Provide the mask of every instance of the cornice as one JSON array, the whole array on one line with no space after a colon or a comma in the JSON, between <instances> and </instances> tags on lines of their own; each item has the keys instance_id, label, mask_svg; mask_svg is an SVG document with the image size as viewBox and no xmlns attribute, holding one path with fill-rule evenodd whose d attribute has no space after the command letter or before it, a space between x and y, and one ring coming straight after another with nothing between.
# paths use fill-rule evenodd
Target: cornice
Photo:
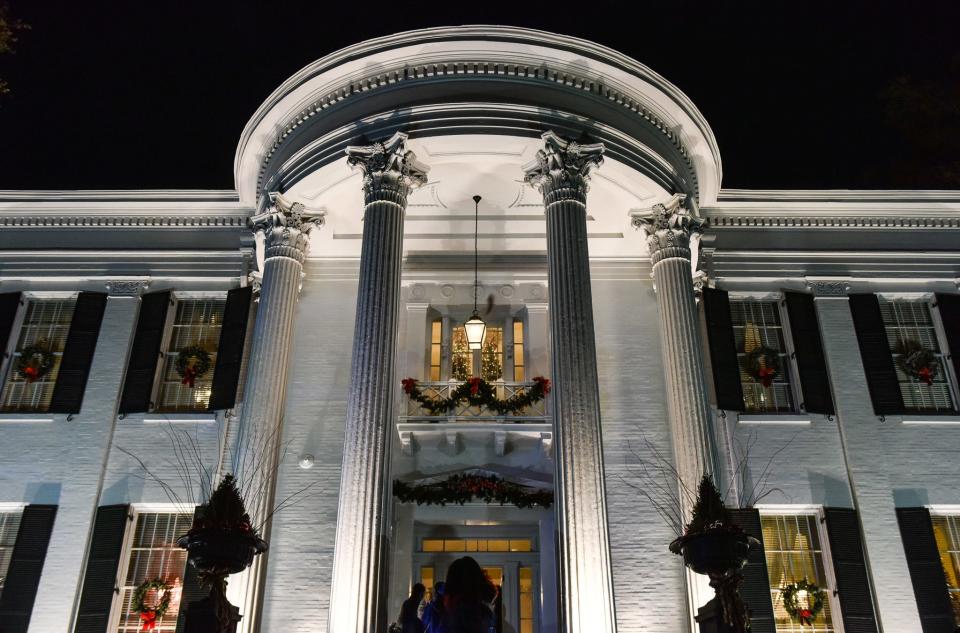
<instances>
[{"instance_id":1,"label":"cornice","mask_svg":"<svg viewBox=\"0 0 960 633\"><path fill-rule=\"evenodd\" d=\"M853 230L876 229L912 229L951 230L960 229L960 211L941 215L928 214L911 216L905 215L901 212L885 214L858 215L833 213L822 215L813 215L808 212L770 214L717 213L710 210L701 210L702 216L707 220L710 230L719 231L727 229L846 229Z\"/></svg>"},{"instance_id":2,"label":"cornice","mask_svg":"<svg viewBox=\"0 0 960 633\"><path fill-rule=\"evenodd\" d=\"M218 228L233 229L246 227L247 215L238 216L208 215L175 216L145 215L16 215L0 210L0 227L9 228L40 228L44 229L59 228L87 228L92 229L115 228L147 229L154 228Z\"/></svg>"},{"instance_id":3,"label":"cornice","mask_svg":"<svg viewBox=\"0 0 960 633\"><path fill-rule=\"evenodd\" d=\"M70 203L85 202L93 203L104 202L131 202L135 203L168 202L179 204L195 202L203 203L218 202L233 206L239 206L239 194L233 190L156 190L144 189L142 190L0 190L0 203L17 202L66 202Z\"/></svg>"}]
</instances>

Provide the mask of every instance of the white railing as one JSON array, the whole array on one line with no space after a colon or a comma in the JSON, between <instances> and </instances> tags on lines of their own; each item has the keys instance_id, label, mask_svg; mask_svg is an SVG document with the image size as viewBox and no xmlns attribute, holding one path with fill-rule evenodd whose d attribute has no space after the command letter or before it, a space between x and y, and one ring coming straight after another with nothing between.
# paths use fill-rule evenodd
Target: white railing
<instances>
[{"instance_id":1,"label":"white railing","mask_svg":"<svg viewBox=\"0 0 960 633\"><path fill-rule=\"evenodd\" d=\"M549 396L528 406L516 413L500 413L483 406L474 406L464 400L445 412L433 413L412 399L406 394L401 392L405 407L401 415L402 421L413 419L423 419L433 421L455 419L500 418L512 423L525 422L542 422L547 415L547 403ZM438 400L449 398L453 391L463 383L459 381L447 382L418 382L417 385L423 394L429 398ZM519 393L534 387L534 382L507 382L498 380L489 383L494 387L498 400L507 400Z\"/></svg>"}]
</instances>

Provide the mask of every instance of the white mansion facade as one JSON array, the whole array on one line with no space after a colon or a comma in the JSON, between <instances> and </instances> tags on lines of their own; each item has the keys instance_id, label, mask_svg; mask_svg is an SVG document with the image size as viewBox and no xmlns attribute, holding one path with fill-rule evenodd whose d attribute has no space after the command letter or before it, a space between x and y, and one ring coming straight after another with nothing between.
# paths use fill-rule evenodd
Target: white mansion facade
<instances>
[{"instance_id":1,"label":"white mansion facade","mask_svg":"<svg viewBox=\"0 0 960 633\"><path fill-rule=\"evenodd\" d=\"M188 529L203 479L245 469L260 491L253 518L304 491L263 525L270 551L229 584L245 633L385 633L415 581L433 587L456 557L472 555L501 588L495 633L689 633L694 611L711 596L666 548L677 535L656 513L666 461L688 484L712 472L741 526L764 541L746 568L743 592L753 612L753 632L949 633L960 619L960 192L722 190L720 154L712 131L693 103L664 77L620 53L583 40L525 29L483 26L421 30L364 42L314 62L277 87L244 128L235 158L235 191L2 191L0 199L0 632L131 633L142 629L131 600L138 584L158 577L174 586L174 601L157 630L176 631L179 606L198 596L196 582L174 540ZM813 626L802 626L784 611L782 590L803 578L827 590ZM423 407L407 390L435 400L449 396L476 376L492 388L496 403ZM463 326L477 302L487 330L479 349L470 349ZM539 385L551 381L548 397L503 410ZM184 448L195 450L207 471L184 469ZM272 437L280 447L250 457L257 440ZM474 489L484 484L507 496L485 502ZM465 503L425 503L446 490ZM770 160L791 149L769 144Z\"/></svg>"}]
</instances>

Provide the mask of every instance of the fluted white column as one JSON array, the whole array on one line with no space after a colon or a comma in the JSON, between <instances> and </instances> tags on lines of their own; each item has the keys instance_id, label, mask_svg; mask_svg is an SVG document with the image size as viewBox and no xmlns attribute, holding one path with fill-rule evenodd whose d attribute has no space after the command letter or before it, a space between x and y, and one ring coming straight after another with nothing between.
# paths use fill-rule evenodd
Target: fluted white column
<instances>
[{"instance_id":1,"label":"fluted white column","mask_svg":"<svg viewBox=\"0 0 960 633\"><path fill-rule=\"evenodd\" d=\"M389 460L389 430L393 423L393 406L396 383L396 364L404 212L410 188L426 182L426 170L405 147L406 135L397 133L388 142L347 149L350 165L362 171L365 202L360 270L350 386L345 432L328 629L331 633L379 633L388 627L384 608L386 597L381 585L385 582L386 528L384 517L388 496L386 476Z\"/></svg>"},{"instance_id":2,"label":"fluted white column","mask_svg":"<svg viewBox=\"0 0 960 633\"><path fill-rule=\"evenodd\" d=\"M545 146L538 154L536 161L525 167L526 181L543 193L547 227L549 303L553 353L554 405L553 416L556 451L557 522L559 538L561 628L567 633L610 633L616 630L606 511L598 383L586 223L586 197L590 170L602 161L603 145L581 145L566 141L549 132L543 135Z\"/></svg>"},{"instance_id":3,"label":"fluted white column","mask_svg":"<svg viewBox=\"0 0 960 633\"><path fill-rule=\"evenodd\" d=\"M323 213L309 213L302 204L286 200L282 195L272 194L272 206L268 212L250 218L250 227L264 244L264 253L260 268L260 297L253 333L231 470L242 481L248 511L256 525L263 524L263 537L269 541L270 529L268 518L274 504L275 476L282 437L283 408L286 398L287 378L294 333L294 316L301 286L302 267L309 244L308 234L315 227L323 224ZM264 575L262 569L268 555L256 557L252 568L232 579L230 595L241 599L247 615L241 622L241 631L252 631L255 625Z\"/></svg>"},{"instance_id":4,"label":"fluted white column","mask_svg":"<svg viewBox=\"0 0 960 633\"><path fill-rule=\"evenodd\" d=\"M655 204L650 214L634 214L633 225L646 231L657 294L662 355L666 380L668 411L673 442L675 465L684 483L694 491L702 475L718 473L718 456L714 440L708 390L702 365L703 361L701 338L692 278L690 241L691 235L702 230L702 221L683 210L680 197L675 197L669 204Z\"/></svg>"}]
</instances>

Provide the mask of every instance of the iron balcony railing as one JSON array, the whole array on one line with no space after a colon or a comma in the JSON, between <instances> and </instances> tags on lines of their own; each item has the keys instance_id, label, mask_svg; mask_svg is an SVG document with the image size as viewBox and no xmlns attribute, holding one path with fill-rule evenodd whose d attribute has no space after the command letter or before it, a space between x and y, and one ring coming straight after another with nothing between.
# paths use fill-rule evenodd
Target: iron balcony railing
<instances>
[{"instance_id":1,"label":"iron balcony railing","mask_svg":"<svg viewBox=\"0 0 960 633\"><path fill-rule=\"evenodd\" d=\"M401 415L401 422L416 420L436 422L462 420L475 421L479 418L498 419L511 423L535 422L541 424L549 414L547 404L549 396L528 406L516 413L499 413L484 406L474 406L464 401L442 413L432 413L401 392L404 404ZM433 399L442 399L449 398L454 390L464 382L451 380L446 382L418 382L417 385L424 395ZM498 400L507 400L521 392L534 386L535 382L508 382L500 380L489 383L494 386Z\"/></svg>"}]
</instances>

